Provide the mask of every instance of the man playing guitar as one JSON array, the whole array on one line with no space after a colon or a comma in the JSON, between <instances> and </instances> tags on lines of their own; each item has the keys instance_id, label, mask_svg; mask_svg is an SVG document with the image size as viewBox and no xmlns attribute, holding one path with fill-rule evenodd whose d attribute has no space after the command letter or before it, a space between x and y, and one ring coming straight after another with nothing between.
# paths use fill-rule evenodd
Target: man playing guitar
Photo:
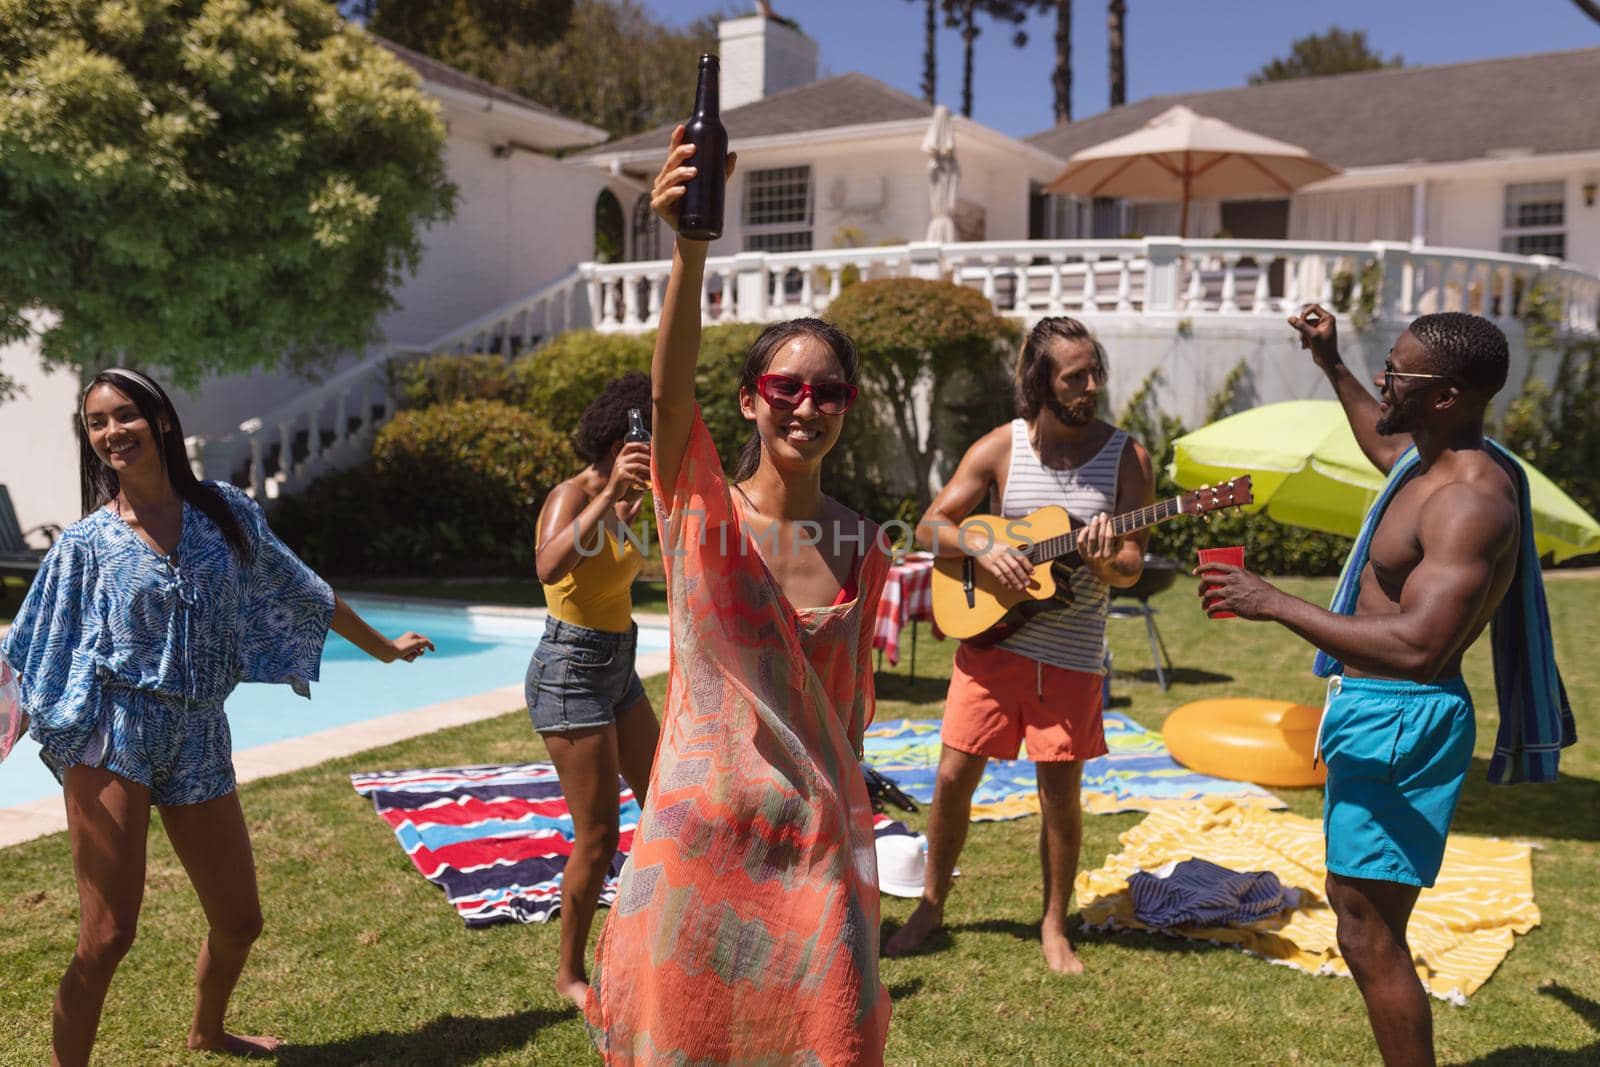
<instances>
[{"instance_id":1,"label":"man playing guitar","mask_svg":"<svg viewBox=\"0 0 1600 1067\"><path fill-rule=\"evenodd\" d=\"M1041 319L1027 339L1016 370L1015 395L1019 418L988 433L972 446L918 525L917 541L942 557L973 553L979 566L1007 589L1022 590L1033 575L1028 559L1009 543L965 534L958 526L991 492L1004 519L1020 518L1049 505L1063 507L1084 529L1077 542L1083 565L1071 573L1068 604L1034 615L991 648L966 640L958 650L945 706L940 767L928 825L929 849L924 894L912 917L884 946L885 955L907 954L941 924L952 875L967 832L971 802L988 758L1016 759L1023 740L1036 767L1043 825L1040 843L1045 892L1042 939L1047 964L1058 973L1083 971L1067 935L1067 915L1081 844L1080 784L1083 762L1107 752L1102 722L1103 646L1109 587L1131 587L1141 576L1148 530L1116 538L1109 517L1153 503L1154 483L1149 452L1126 433L1095 416L1106 373L1104 350L1082 323L1069 317Z\"/></svg>"}]
</instances>

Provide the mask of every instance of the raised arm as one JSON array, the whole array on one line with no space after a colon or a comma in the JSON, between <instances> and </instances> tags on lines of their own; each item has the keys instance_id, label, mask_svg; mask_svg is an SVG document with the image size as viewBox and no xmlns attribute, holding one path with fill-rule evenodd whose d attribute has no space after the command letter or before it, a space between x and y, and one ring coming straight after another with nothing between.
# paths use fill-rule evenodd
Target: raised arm
<instances>
[{"instance_id":1,"label":"raised arm","mask_svg":"<svg viewBox=\"0 0 1600 1067\"><path fill-rule=\"evenodd\" d=\"M663 298L652 364L653 417L652 422L654 462L662 484L674 485L686 449L694 413L694 383L700 343L700 303L708 243L676 237L672 265ZM655 180L652 195L652 208L676 233L685 183L696 173L691 161L695 146L683 143L684 128L681 124L673 130L669 154ZM735 153L728 153L727 173L731 177L735 163Z\"/></svg>"},{"instance_id":2,"label":"raised arm","mask_svg":"<svg viewBox=\"0 0 1600 1067\"><path fill-rule=\"evenodd\" d=\"M624 445L613 463L612 472L607 484L593 499L586 500L584 491L572 483L564 483L551 493L541 510L535 563L537 576L543 584L552 584L561 580L578 566L587 555L594 555L603 535L599 530L608 516L629 521L637 511L641 496L640 483L648 483L651 451L650 443L633 442Z\"/></svg>"},{"instance_id":3,"label":"raised arm","mask_svg":"<svg viewBox=\"0 0 1600 1067\"><path fill-rule=\"evenodd\" d=\"M1418 533L1424 556L1405 582L1396 614L1348 616L1336 614L1282 592L1248 572L1218 563L1199 567L1206 610L1229 610L1245 618L1275 620L1344 664L1365 673L1431 683L1460 652L1478 627L1486 601L1494 589L1496 563L1516 547L1517 518L1515 502L1481 487L1458 483L1438 489L1423 506Z\"/></svg>"},{"instance_id":4,"label":"raised arm","mask_svg":"<svg viewBox=\"0 0 1600 1067\"><path fill-rule=\"evenodd\" d=\"M1335 317L1322 306L1314 304L1307 307L1301 315L1289 317L1289 324L1300 334L1302 346L1310 350L1313 360L1328 378L1342 406L1361 450L1382 473L1388 474L1394 464L1412 443L1409 434L1381 435L1376 428L1380 415L1379 404L1366 387L1345 365L1338 351Z\"/></svg>"}]
</instances>

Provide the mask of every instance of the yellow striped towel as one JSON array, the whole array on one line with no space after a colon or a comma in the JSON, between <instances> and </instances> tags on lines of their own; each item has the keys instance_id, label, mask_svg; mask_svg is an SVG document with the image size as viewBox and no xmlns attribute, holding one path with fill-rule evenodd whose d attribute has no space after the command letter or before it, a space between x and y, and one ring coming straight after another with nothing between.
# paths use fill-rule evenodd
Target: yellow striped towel
<instances>
[{"instance_id":1,"label":"yellow striped towel","mask_svg":"<svg viewBox=\"0 0 1600 1067\"><path fill-rule=\"evenodd\" d=\"M1185 937L1235 945L1252 954L1314 974L1350 975L1336 944L1335 919L1324 897L1324 851L1321 823L1315 820L1214 798L1182 808L1156 811L1120 837L1124 851L1108 857L1101 869L1079 874L1076 886L1084 923L1093 928L1149 929L1135 919L1127 880L1136 870L1154 870L1168 863L1199 857L1240 872L1269 871L1301 893L1299 906L1273 917L1238 927L1180 927L1167 932ZM1515 934L1526 933L1541 921L1532 890L1531 847L1526 844L1455 834L1449 837L1438 884L1421 892L1407 931L1419 978L1433 996L1461 1006L1490 976L1512 947Z\"/></svg>"}]
</instances>

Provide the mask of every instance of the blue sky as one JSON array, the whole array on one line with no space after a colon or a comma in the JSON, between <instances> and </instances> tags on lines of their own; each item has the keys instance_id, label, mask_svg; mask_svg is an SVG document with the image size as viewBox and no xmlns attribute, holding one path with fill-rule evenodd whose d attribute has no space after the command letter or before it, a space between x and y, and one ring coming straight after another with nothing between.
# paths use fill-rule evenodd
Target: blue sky
<instances>
[{"instance_id":1,"label":"blue sky","mask_svg":"<svg viewBox=\"0 0 1600 1067\"><path fill-rule=\"evenodd\" d=\"M1444 63L1600 45L1600 27L1568 0L1344 0L1337 4L1283 0L1126 0L1128 100L1169 93L1238 86L1261 64L1286 53L1292 39L1337 25L1367 31L1370 42L1385 55L1401 54L1409 65ZM792 18L819 44L824 73L865 72L914 95L920 95L923 3L915 0L773 0L774 11ZM1054 16L1033 19L1027 48L1012 48L1009 33L994 25L978 39L975 62L974 118L1011 135L1029 135L1053 124L1050 78L1054 55ZM1074 5L1074 116L1080 118L1105 110L1108 102L1105 2L1080 0ZM961 51L956 31L941 28L937 98L955 109L960 103ZM755 7L737 0L642 0L664 22L680 25L707 11Z\"/></svg>"}]
</instances>

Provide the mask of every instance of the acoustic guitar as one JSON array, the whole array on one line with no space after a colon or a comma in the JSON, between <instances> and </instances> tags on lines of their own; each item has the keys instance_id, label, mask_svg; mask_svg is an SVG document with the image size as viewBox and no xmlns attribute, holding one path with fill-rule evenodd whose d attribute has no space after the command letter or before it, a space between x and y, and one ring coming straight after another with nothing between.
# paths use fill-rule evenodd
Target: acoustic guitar
<instances>
[{"instance_id":1,"label":"acoustic guitar","mask_svg":"<svg viewBox=\"0 0 1600 1067\"><path fill-rule=\"evenodd\" d=\"M1012 545L1025 554L1034 571L1028 586L1021 590L1006 589L969 554L936 557L930 582L934 621L943 634L987 647L1005 638L1038 612L1065 607L1071 600L1070 570L1083 564L1076 544L1082 525L1075 522L1063 507L1049 506L1013 520L991 515L972 515L961 524L962 545L973 553L981 553L996 541ZM1253 503L1251 476L1244 475L1218 486L1208 486L1111 518L1114 534L1121 536L1182 515L1204 516L1213 511Z\"/></svg>"}]
</instances>

